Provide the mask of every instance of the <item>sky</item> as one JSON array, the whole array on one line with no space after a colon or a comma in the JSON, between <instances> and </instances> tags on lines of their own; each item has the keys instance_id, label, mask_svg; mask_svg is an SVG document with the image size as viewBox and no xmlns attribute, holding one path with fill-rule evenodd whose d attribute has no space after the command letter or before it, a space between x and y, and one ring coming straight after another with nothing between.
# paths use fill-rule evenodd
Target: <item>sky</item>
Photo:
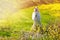
<instances>
[{"instance_id":1,"label":"sky","mask_svg":"<svg viewBox=\"0 0 60 40\"><path fill-rule=\"evenodd\" d=\"M8 17L8 15L11 15L12 14L18 10L18 5L19 7L18 2L19 1L13 0L0 0L0 20Z\"/></svg>"}]
</instances>

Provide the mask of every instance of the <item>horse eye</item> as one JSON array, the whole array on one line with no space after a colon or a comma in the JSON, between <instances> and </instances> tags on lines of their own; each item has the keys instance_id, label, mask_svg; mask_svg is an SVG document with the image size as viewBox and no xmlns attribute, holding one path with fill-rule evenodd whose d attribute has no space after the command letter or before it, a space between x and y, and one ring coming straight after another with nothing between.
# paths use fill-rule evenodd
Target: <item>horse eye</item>
<instances>
[{"instance_id":1,"label":"horse eye","mask_svg":"<svg viewBox=\"0 0 60 40\"><path fill-rule=\"evenodd\" d=\"M37 15L34 16L37 17Z\"/></svg>"}]
</instances>

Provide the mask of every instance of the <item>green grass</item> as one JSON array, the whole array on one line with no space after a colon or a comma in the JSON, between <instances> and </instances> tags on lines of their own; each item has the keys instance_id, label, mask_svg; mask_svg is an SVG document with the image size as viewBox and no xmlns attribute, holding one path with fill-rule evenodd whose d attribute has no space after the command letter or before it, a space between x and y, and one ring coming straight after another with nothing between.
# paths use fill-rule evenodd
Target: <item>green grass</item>
<instances>
[{"instance_id":1,"label":"green grass","mask_svg":"<svg viewBox=\"0 0 60 40\"><path fill-rule=\"evenodd\" d=\"M31 17L32 17L32 13L34 8L34 6L33 7L25 8L25 9L22 9L13 14L13 15L8 17L7 21L5 23L2 23L2 25L0 24L1 28L3 27L3 29L7 27L9 27L7 28L9 33L7 34L7 30L5 29L6 31L3 30L1 29L0 31L2 31L2 32L0 32L0 35L6 36L7 35L7 36L10 36L10 35L15 37L19 37L20 34L19 34L19 31L21 31L21 30L30 31L31 28L33 24L33 21ZM41 6L40 5L38 7L39 8L39 11L41 16L41 22L45 28L50 23L51 24L55 23L56 18L57 20L60 20L59 18L60 18L60 16L58 15L56 16L55 14L59 14L60 12L59 11L60 9L57 8L60 4L41 5ZM44 40L46 40L44 36ZM56 6L56 9L55 9L55 6ZM10 30L8 28L10 28ZM52 7L52 6L54 6ZM4 31L4 32L3 31Z\"/></svg>"}]
</instances>

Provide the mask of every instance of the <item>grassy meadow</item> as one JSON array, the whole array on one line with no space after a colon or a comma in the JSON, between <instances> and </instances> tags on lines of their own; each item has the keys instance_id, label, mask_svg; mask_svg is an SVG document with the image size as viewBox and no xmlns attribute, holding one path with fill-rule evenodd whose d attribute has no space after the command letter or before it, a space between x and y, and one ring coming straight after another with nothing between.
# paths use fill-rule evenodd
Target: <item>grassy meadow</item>
<instances>
[{"instance_id":1,"label":"grassy meadow","mask_svg":"<svg viewBox=\"0 0 60 40\"><path fill-rule=\"evenodd\" d=\"M37 31L37 33L35 32L31 32L32 24L33 26L33 21L31 17L32 15L33 10L35 6L22 9L21 9L17 11L11 15L12 14L8 15L8 18L3 20L0 20L0 40L60 40L60 30L59 32L60 28L60 4L58 3L54 3L56 4L51 4L43 5L45 4L39 5L38 4L38 8L40 13L41 18L41 22L43 26L42 27L44 31L43 30L43 34L39 34ZM37 34L38 34L38 35L37 36ZM41 36L38 36L39 35Z\"/></svg>"}]
</instances>

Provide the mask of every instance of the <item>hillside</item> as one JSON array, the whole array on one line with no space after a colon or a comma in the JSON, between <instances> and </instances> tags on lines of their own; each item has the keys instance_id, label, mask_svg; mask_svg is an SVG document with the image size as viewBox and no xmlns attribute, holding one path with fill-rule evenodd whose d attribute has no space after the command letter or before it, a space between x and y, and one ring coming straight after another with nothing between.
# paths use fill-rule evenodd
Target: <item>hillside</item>
<instances>
[{"instance_id":1,"label":"hillside","mask_svg":"<svg viewBox=\"0 0 60 40\"><path fill-rule=\"evenodd\" d=\"M37 32L34 33L33 31L31 32L31 30L33 23L31 16L32 16L32 13L35 6L32 7L26 8L14 12L6 14L6 13L4 13L5 15L2 14L4 18L5 16L7 16L7 19L4 20L3 18L2 20L0 19L0 36L1 38L0 39L2 39L2 40L21 40L22 38L23 40L28 39L28 40L33 40L34 39L34 40L36 39L37 40L39 39L39 40L42 40L43 39L43 40L55 40L56 39L56 40L59 40L60 39L60 4L49 4L49 5L40 5L38 6L39 11L41 15L41 23L42 23L42 28L43 28L43 35L42 34L39 34L40 31L39 30ZM48 30L47 32L46 30ZM49 27L47 28L47 27ZM2 16L1 16L2 17ZM38 34L38 35L37 34ZM25 39L24 38L25 38Z\"/></svg>"},{"instance_id":2,"label":"hillside","mask_svg":"<svg viewBox=\"0 0 60 40\"><path fill-rule=\"evenodd\" d=\"M19 0L20 8L24 8L33 6L45 4L49 4L60 3L60 0Z\"/></svg>"}]
</instances>

